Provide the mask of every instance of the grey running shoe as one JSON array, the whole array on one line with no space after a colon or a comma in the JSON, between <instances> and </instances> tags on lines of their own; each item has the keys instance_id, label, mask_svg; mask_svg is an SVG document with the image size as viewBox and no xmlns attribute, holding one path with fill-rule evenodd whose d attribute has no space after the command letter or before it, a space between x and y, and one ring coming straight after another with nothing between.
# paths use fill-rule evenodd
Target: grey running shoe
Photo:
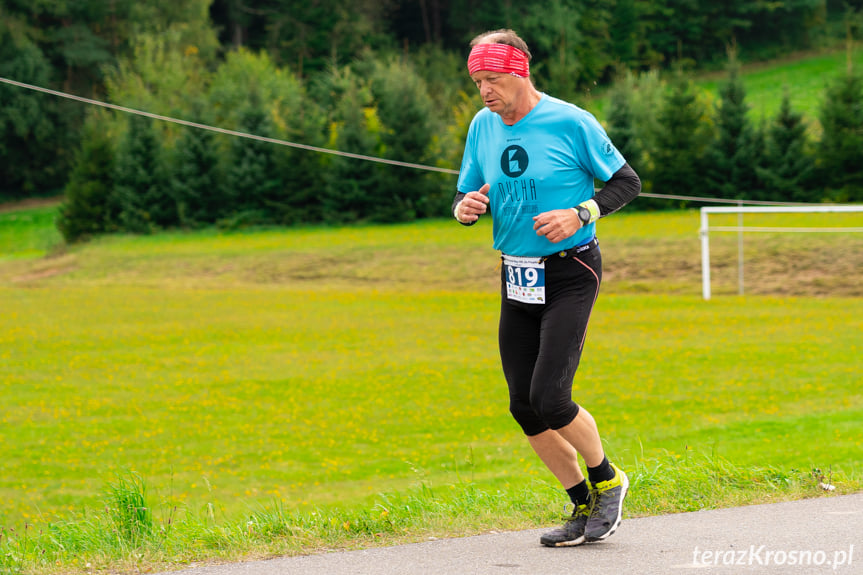
<instances>
[{"instance_id":1,"label":"grey running shoe","mask_svg":"<svg viewBox=\"0 0 863 575\"><path fill-rule=\"evenodd\" d=\"M584 534L591 508L590 504L586 504L577 506L571 517L567 518L566 523L560 528L555 529L542 535L540 540L543 545L550 547L575 546L579 545L585 542Z\"/></svg>"},{"instance_id":2,"label":"grey running shoe","mask_svg":"<svg viewBox=\"0 0 863 575\"><path fill-rule=\"evenodd\" d=\"M600 541L612 535L619 526L622 516L622 504L628 490L629 482L627 475L615 465L611 464L616 473L613 479L595 484L593 491L593 506L586 524L584 534L584 539L589 542Z\"/></svg>"}]
</instances>

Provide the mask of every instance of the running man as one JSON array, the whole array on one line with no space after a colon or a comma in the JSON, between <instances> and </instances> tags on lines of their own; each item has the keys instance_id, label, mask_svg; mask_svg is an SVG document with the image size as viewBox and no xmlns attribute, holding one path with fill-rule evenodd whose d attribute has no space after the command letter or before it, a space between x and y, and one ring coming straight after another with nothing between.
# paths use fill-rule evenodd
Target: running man
<instances>
[{"instance_id":1,"label":"running man","mask_svg":"<svg viewBox=\"0 0 863 575\"><path fill-rule=\"evenodd\" d=\"M541 536L541 544L548 546L570 546L607 539L620 525L623 501L629 484L626 474L606 458L596 422L587 410L572 401L573 380L584 346L587 324L601 284L601 258L595 232L595 221L617 211L640 194L641 182L592 115L571 104L537 91L529 75L530 52L525 42L511 29L482 33L471 42L468 70L486 106L471 121L452 210L457 222L472 226L482 214L492 214L494 248L503 252L499 349L510 398L510 411L538 456L564 487L575 508L563 526ZM595 178L606 183L598 192L593 191ZM578 455L585 460L587 479L579 465Z\"/></svg>"}]
</instances>

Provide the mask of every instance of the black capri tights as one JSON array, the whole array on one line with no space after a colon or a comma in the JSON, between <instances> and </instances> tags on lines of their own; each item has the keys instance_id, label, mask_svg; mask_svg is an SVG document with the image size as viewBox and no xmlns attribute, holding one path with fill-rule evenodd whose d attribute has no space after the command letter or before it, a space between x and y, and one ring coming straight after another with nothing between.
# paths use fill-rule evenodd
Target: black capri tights
<instances>
[{"instance_id":1,"label":"black capri tights","mask_svg":"<svg viewBox=\"0 0 863 575\"><path fill-rule=\"evenodd\" d=\"M602 272L600 250L597 246L579 254L562 258L555 254L545 261L546 304L530 304L506 299L506 285L502 285L502 300L499 329L499 346L504 374L509 387L510 411L527 436L533 436L549 429L559 429L571 423L577 415L579 407L572 399L573 379L578 366L585 339L588 321L598 294Z\"/></svg>"}]
</instances>

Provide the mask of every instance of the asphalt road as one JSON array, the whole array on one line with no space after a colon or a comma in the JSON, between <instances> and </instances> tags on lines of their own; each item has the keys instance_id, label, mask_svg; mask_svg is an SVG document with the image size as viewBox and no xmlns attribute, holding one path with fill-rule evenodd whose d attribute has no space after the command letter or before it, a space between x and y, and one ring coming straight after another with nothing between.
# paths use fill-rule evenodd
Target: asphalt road
<instances>
[{"instance_id":1,"label":"asphalt road","mask_svg":"<svg viewBox=\"0 0 863 575\"><path fill-rule=\"evenodd\" d=\"M815 499L624 520L617 532L606 541L572 548L548 549L539 544L540 530L489 534L359 551L337 552L213 566L203 566L181 571L183 575L558 575L648 575L725 574L744 575L863 574L863 493L842 496L826 495Z\"/></svg>"}]
</instances>

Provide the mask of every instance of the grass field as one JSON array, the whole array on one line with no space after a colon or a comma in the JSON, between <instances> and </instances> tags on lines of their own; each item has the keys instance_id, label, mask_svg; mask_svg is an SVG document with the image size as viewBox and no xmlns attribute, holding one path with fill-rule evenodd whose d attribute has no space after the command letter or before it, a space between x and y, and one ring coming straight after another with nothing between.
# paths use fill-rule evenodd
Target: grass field
<instances>
[{"instance_id":1,"label":"grass field","mask_svg":"<svg viewBox=\"0 0 863 575\"><path fill-rule=\"evenodd\" d=\"M23 572L76 571L86 563L127 571L214 557L259 556L532 526L556 521L562 501L552 478L532 454L509 416L496 348L497 272L488 223L467 229L446 221L394 226L176 233L142 237L112 237L64 250L50 226L55 207L0 213L0 525L7 529L0 538L0 567ZM577 378L576 396L600 421L609 454L631 472L634 486L627 510L629 516L818 495L817 483L830 472L839 492L860 490L863 455L861 364L863 239L857 234L747 234L747 280L754 295L736 298L736 239L718 236L714 243L714 301L701 301L696 211L654 214L622 213L600 223L607 278L591 324L585 358ZM117 495L142 492L153 518L117 517ZM795 216L775 216L769 221L746 218L751 225L798 225ZM830 225L860 226L860 215L829 218Z\"/></svg>"}]
</instances>

